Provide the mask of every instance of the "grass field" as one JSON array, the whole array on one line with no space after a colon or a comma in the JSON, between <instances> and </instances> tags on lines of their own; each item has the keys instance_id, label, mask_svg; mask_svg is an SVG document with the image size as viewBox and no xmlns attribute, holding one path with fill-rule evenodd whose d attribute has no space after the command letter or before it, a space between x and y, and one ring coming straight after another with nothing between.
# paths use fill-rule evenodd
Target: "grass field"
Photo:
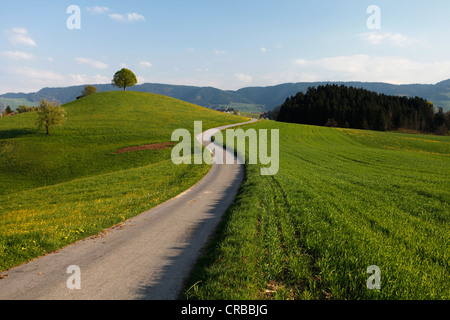
<instances>
[{"instance_id":1,"label":"grass field","mask_svg":"<svg viewBox=\"0 0 450 320\"><path fill-rule=\"evenodd\" d=\"M414 135L319 127L265 121L244 128L280 129L280 170L276 176L260 176L259 165L246 165L246 176L236 201L226 214L205 256L199 262L185 288L184 297L188 299L450 299L450 138L430 135ZM377 265L381 272L381 290L367 289L367 267Z\"/></svg>"},{"instance_id":2,"label":"grass field","mask_svg":"<svg viewBox=\"0 0 450 320\"><path fill-rule=\"evenodd\" d=\"M229 115L192 105L172 98L146 93L117 91L92 95L62 106L67 110L67 122L61 127L51 128L48 136L34 126L37 115L33 112L0 119L0 270L4 270L94 234L170 199L193 185L208 172L210 166L175 166L170 159L171 149L147 150L115 154L116 149L171 141L172 130L183 128L193 132L195 120L203 121L203 130L225 124L247 121L246 118Z\"/></svg>"}]
</instances>

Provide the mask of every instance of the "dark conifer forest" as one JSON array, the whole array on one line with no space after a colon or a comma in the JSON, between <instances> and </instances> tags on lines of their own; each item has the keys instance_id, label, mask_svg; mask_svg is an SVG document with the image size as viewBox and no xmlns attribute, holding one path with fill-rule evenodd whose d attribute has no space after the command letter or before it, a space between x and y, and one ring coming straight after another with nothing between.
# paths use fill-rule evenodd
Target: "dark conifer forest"
<instances>
[{"instance_id":1,"label":"dark conifer forest","mask_svg":"<svg viewBox=\"0 0 450 320\"><path fill-rule=\"evenodd\" d=\"M391 96L357 88L340 85L326 85L315 87L310 87L305 94L301 92L289 98L282 104L277 117L278 121L304 124L383 131L405 129L442 134L447 134L450 123L449 111L446 115L441 108L435 108L431 102L419 97L411 97Z\"/></svg>"}]
</instances>

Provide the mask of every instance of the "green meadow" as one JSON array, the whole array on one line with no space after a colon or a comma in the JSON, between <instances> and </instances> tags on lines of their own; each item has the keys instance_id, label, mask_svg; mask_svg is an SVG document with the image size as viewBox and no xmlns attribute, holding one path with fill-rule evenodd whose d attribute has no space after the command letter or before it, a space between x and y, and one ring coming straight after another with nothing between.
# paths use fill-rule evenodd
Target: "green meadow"
<instances>
[{"instance_id":1,"label":"green meadow","mask_svg":"<svg viewBox=\"0 0 450 320\"><path fill-rule=\"evenodd\" d=\"M331 128L262 121L242 129L278 129L280 138L280 168L275 176L260 176L260 165L247 165L243 184L235 201L225 215L206 251L186 283L184 299L450 299L450 293L450 204L450 137ZM35 127L36 114L32 112L0 119L0 270L5 270L104 230L176 196L199 181L210 170L208 165L174 165L170 158L171 149L143 150L117 154L116 150L127 147L170 142L173 129L184 128L193 132L194 121L203 121L203 130L225 124L243 122L246 118L221 113L162 96L145 93L119 91L97 94L66 104L67 120L63 126L50 128L50 136ZM367 289L367 267L377 265L381 271L381 290Z\"/></svg>"},{"instance_id":2,"label":"green meadow","mask_svg":"<svg viewBox=\"0 0 450 320\"><path fill-rule=\"evenodd\" d=\"M200 259L185 287L184 298L189 299L374 299L450 299L450 137L379 132L321 127L263 121L243 129L278 129L280 137L280 170L275 176L261 176L258 165L246 165L246 174L237 198L225 215L204 257ZM373 264L381 270L380 290L368 290L367 282L371 274L366 271Z\"/></svg>"},{"instance_id":3,"label":"green meadow","mask_svg":"<svg viewBox=\"0 0 450 320\"><path fill-rule=\"evenodd\" d=\"M116 150L128 147L170 142L174 129L183 128L193 132L195 121L202 121L204 130L221 125L246 121L247 118L225 114L159 95L146 93L117 91L97 94L63 105L68 118L62 127L50 127L50 135L46 135L44 130L38 130L35 125L37 113L31 112L0 119L0 270L5 270L99 232L153 207L179 194L199 181L210 170L208 165L174 165L171 160L171 148L156 150L143 150L115 154Z\"/></svg>"}]
</instances>

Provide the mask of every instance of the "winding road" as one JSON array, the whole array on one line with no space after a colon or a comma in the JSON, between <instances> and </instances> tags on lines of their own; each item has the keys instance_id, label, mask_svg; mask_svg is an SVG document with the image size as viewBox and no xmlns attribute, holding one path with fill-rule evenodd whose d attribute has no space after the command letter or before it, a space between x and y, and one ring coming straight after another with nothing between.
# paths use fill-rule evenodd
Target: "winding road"
<instances>
[{"instance_id":1,"label":"winding road","mask_svg":"<svg viewBox=\"0 0 450 320\"><path fill-rule=\"evenodd\" d=\"M5 277L0 277L0 299L5 300L175 300L183 287L183 283L194 265L201 250L235 197L243 178L243 166L235 163L222 165L214 164L208 174L193 187L174 198L96 236L90 237L62 249L1 273ZM69 266L78 266L80 288L70 288L67 284L75 273L71 273ZM204 146L210 145L210 137L206 131L202 136ZM253 119L248 122L215 128L220 130L257 121Z\"/></svg>"}]
</instances>

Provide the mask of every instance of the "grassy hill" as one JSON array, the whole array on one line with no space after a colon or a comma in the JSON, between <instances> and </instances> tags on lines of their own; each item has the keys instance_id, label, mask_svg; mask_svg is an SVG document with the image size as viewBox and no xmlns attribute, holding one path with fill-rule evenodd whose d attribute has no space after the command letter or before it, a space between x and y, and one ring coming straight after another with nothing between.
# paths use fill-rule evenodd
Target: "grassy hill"
<instances>
[{"instance_id":1,"label":"grassy hill","mask_svg":"<svg viewBox=\"0 0 450 320\"><path fill-rule=\"evenodd\" d=\"M167 200L191 186L204 176L209 169L207 165L174 165L170 158L171 149L145 150L115 154L116 150L128 147L170 142L173 129L184 128L193 132L194 121L203 121L203 130L220 125L241 122L246 118L221 113L164 96L146 93L117 91L100 93L63 105L67 113L67 120L63 127L53 127L49 136L35 128L36 113L32 112L0 119L0 271L8 268L102 230Z\"/></svg>"},{"instance_id":2,"label":"grassy hill","mask_svg":"<svg viewBox=\"0 0 450 320\"><path fill-rule=\"evenodd\" d=\"M443 299L450 299L450 275L448 271L450 258L450 137L402 134L359 130L331 128L263 121L243 129L280 129L280 169L276 176L260 176L259 165L246 165L246 177L235 202L226 214L207 256L201 260L186 287L185 298L192 299ZM367 267L377 265L381 271L381 290L368 290L366 285L368 278Z\"/></svg>"}]
</instances>

